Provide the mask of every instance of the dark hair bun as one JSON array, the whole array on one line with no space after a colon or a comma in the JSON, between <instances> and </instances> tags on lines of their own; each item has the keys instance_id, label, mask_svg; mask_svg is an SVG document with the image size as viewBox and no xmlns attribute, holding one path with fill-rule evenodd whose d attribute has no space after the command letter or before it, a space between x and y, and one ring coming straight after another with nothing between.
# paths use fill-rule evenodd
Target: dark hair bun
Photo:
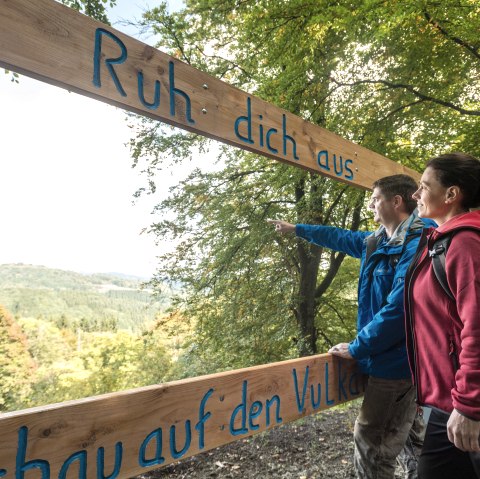
<instances>
[{"instance_id":1,"label":"dark hair bun","mask_svg":"<svg viewBox=\"0 0 480 479\"><path fill-rule=\"evenodd\" d=\"M476 158L470 155L462 153L450 153L438 156L428 161L427 166L435 170L439 181L444 187L455 186L459 187L463 195L462 206L468 209L480 207L480 161Z\"/></svg>"}]
</instances>

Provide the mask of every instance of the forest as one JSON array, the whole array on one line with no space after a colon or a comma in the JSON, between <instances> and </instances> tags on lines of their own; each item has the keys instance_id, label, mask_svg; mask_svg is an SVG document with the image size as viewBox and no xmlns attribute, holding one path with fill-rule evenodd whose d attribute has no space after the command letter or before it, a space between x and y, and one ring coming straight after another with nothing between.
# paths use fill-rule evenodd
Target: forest
<instances>
[{"instance_id":1,"label":"forest","mask_svg":"<svg viewBox=\"0 0 480 479\"><path fill-rule=\"evenodd\" d=\"M0 411L19 409L162 382L167 378L182 338L182 327L168 330L158 325L173 321L167 312L169 296L154 297L151 291L142 287L142 280L112 275L88 275L31 265L0 265L0 374Z\"/></svg>"},{"instance_id":2,"label":"forest","mask_svg":"<svg viewBox=\"0 0 480 479\"><path fill-rule=\"evenodd\" d=\"M82 289L82 278L69 278L70 290L45 285L33 295L24 293L29 280L10 286L11 272L2 280L1 383L0 410L6 410L290 358L324 352L333 344L351 339L355 333L357 260L291 237L279 237L265 220L276 217L295 223L318 223L357 230L376 228L366 206L368 193L308 172L226 146L216 146L209 140L132 114L131 154L133 167L143 174L136 196L154 194L166 170L193 164L193 173L170 190L169 197L157 205L148 232L159 241L176 244L174 252L160 257L157 272L145 285L159 304L147 308L144 295L117 288L98 295ZM170 13L165 2L157 2L136 22L139 30L155 36L159 49L222 80L419 172L428 158L449 151L462 151L480 157L478 134L480 130L480 8L476 0L446 1L417 0L377 2L371 0L351 1L189 0L183 9ZM65 2L97 18L106 19L101 2ZM195 163L200 153L210 153L215 169ZM169 299L161 302L166 290Z\"/></svg>"}]
</instances>

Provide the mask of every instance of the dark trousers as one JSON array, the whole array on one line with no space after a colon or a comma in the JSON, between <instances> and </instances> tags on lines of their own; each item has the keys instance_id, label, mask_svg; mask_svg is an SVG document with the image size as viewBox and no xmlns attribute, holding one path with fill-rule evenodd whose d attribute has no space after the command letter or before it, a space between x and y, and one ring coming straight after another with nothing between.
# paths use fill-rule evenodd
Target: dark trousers
<instances>
[{"instance_id":1,"label":"dark trousers","mask_svg":"<svg viewBox=\"0 0 480 479\"><path fill-rule=\"evenodd\" d=\"M433 408L428 423L423 446L419 461L418 470L418 479L480 479L480 454L464 452L457 448L449 441L447 433L447 424L450 414L440 410Z\"/></svg>"}]
</instances>

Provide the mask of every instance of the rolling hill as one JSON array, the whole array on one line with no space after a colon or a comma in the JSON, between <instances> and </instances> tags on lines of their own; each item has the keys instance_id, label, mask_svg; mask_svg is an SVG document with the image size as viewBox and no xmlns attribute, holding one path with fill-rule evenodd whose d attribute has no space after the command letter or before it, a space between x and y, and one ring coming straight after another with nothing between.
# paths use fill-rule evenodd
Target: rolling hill
<instances>
[{"instance_id":1,"label":"rolling hill","mask_svg":"<svg viewBox=\"0 0 480 479\"><path fill-rule=\"evenodd\" d=\"M154 319L157 314L165 310L169 302L169 297L155 298L150 290L142 288L143 279L119 274L84 274L28 264L2 264L0 268L0 302L12 315L20 317L38 317L66 325L75 325L82 324L83 329L119 329L138 330L147 322Z\"/></svg>"}]
</instances>

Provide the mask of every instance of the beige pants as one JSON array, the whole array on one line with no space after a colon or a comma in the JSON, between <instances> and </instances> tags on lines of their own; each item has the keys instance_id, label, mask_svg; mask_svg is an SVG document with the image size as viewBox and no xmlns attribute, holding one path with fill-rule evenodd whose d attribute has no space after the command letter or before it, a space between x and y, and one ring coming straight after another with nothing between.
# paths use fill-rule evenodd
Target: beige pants
<instances>
[{"instance_id":1,"label":"beige pants","mask_svg":"<svg viewBox=\"0 0 480 479\"><path fill-rule=\"evenodd\" d=\"M409 479L416 478L417 453L421 444L425 429L420 418L416 417L415 390L410 380L391 380L369 377L362 405L355 424L354 433L354 440L355 446L354 463L358 479L394 479L397 456L401 462L405 472L405 477Z\"/></svg>"}]
</instances>

